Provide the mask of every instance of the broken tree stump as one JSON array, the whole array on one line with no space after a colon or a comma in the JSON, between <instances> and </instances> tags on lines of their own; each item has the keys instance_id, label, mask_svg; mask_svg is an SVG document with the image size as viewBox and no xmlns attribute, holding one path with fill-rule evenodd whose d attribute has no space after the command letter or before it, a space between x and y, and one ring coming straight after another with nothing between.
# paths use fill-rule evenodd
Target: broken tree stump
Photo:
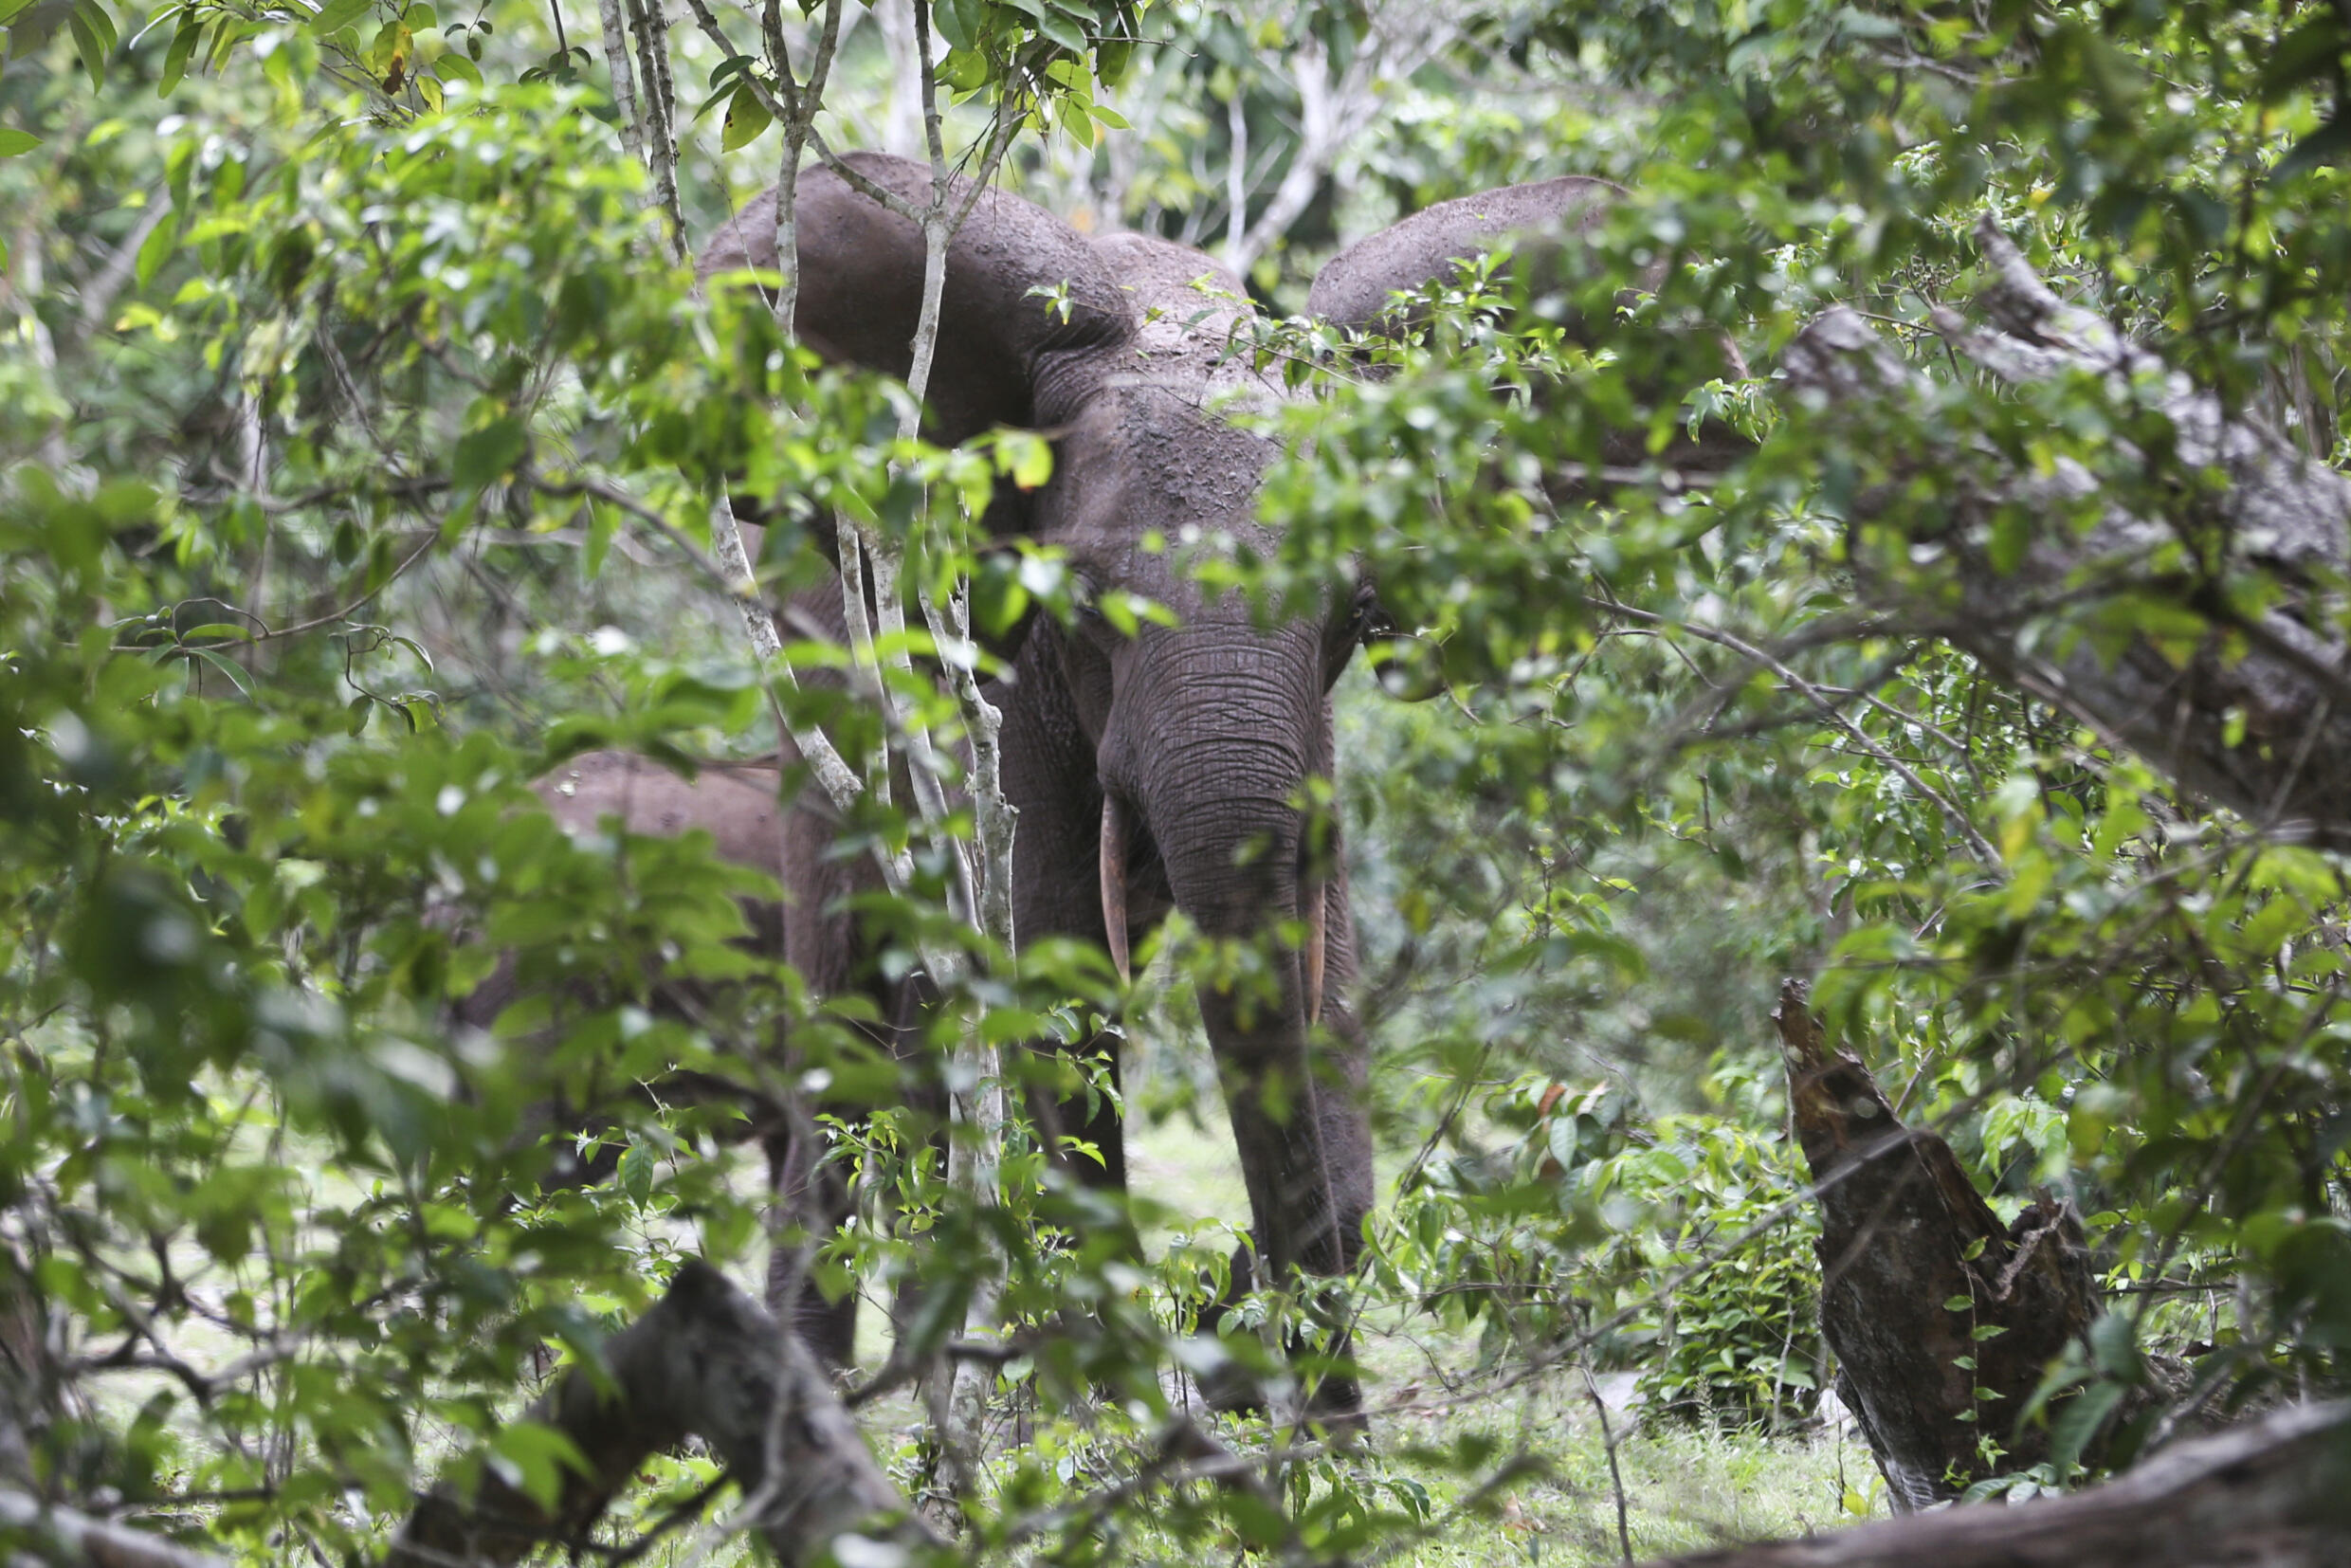
<instances>
[{"instance_id":1,"label":"broken tree stump","mask_svg":"<svg viewBox=\"0 0 2351 1568\"><path fill-rule=\"evenodd\" d=\"M1814 1183L1822 1228L1816 1249L1822 1271L1821 1314L1824 1339L1838 1359L1841 1395L1866 1436L1898 1511L1915 1511L1956 1497L1983 1475L2025 1468L2049 1457L2047 1430L2014 1431L2014 1420L2039 1385L2047 1367L2102 1311L2080 1227L2069 1206L2045 1197L2004 1226L1965 1175L1945 1140L1929 1129L1905 1127L1858 1056L1829 1047L1801 981L1785 981L1774 1017L1782 1045L1795 1130ZM1996 1466L1988 1466L1983 1436L2001 1446Z\"/></svg>"}]
</instances>

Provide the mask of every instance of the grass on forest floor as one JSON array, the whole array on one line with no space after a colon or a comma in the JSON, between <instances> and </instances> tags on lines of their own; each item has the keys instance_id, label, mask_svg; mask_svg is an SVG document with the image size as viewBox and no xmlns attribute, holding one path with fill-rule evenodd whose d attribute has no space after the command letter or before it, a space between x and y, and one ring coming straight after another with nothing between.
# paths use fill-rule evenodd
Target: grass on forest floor
<instances>
[{"instance_id":1,"label":"grass on forest floor","mask_svg":"<svg viewBox=\"0 0 2351 1568\"><path fill-rule=\"evenodd\" d=\"M1621 1561L1616 1493L1601 1431L1576 1375L1570 1372L1521 1395L1423 1414L1409 1411L1389 1417L1376 1446L1392 1454L1407 1449L1446 1449L1471 1435L1500 1440L1503 1452L1525 1451L1540 1470L1497 1493L1490 1507L1465 1516L1453 1504L1474 1489L1476 1479L1405 1459L1391 1461L1390 1473L1416 1479L1428 1487L1445 1525L1387 1561L1398 1568L1479 1568L1516 1563L1578 1568ZM1802 1535L1849 1522L1841 1502L1849 1489L1867 1495L1876 1475L1866 1449L1830 1435L1769 1437L1756 1432L1714 1432L1677 1423L1635 1423L1628 1433L1622 1417L1612 1416L1631 1549L1635 1561L1669 1553Z\"/></svg>"},{"instance_id":2,"label":"grass on forest floor","mask_svg":"<svg viewBox=\"0 0 2351 1568\"><path fill-rule=\"evenodd\" d=\"M1601 1428L1580 1370L1571 1368L1502 1393L1468 1376L1476 1354L1470 1344L1381 1312L1366 1322L1357 1346L1376 1416L1373 1437L1359 1464L1379 1479L1418 1483L1432 1504L1430 1532L1382 1559L1384 1568L1595 1568L1622 1561L1616 1494ZM1712 1431L1676 1421L1611 1413L1625 1509L1624 1528L1634 1559L1795 1536L1850 1522L1846 1500L1879 1496L1876 1473L1866 1448L1828 1431L1804 1436ZM1129 1156L1134 1189L1187 1215L1246 1215L1247 1197L1229 1133L1212 1106L1203 1105L1201 1123L1174 1119L1130 1130ZM911 1437L921 1418L902 1395L867 1413L866 1431L880 1450ZM1505 1456L1523 1453L1531 1463L1523 1478L1497 1490L1473 1511L1463 1505ZM1489 1440L1495 1454L1478 1473L1463 1474L1436 1456L1478 1438ZM866 1312L860 1356L877 1365L888 1350L880 1310ZM1126 1559L1140 1564L1171 1559L1176 1549L1129 1538ZM1244 1568L1253 1559L1230 1542L1218 1554ZM740 1547L716 1562L750 1564L756 1559ZM1393 1181L1392 1160L1381 1159L1383 1190ZM1196 1544L1181 1549L1195 1563L1202 1549Z\"/></svg>"},{"instance_id":3,"label":"grass on forest floor","mask_svg":"<svg viewBox=\"0 0 2351 1568\"><path fill-rule=\"evenodd\" d=\"M1383 1478L1419 1483L1433 1505L1429 1532L1381 1559L1384 1568L1599 1568L1622 1561L1616 1502L1605 1443L1577 1378L1570 1374L1508 1397L1396 1413L1382 1418L1361 1463ZM1852 1522L1841 1504L1848 1491L1869 1494L1876 1477L1866 1448L1830 1435L1768 1437L1755 1432L1709 1432L1680 1424L1639 1425L1615 1436L1632 1559L1790 1537ZM1533 1463L1524 1478L1496 1490L1474 1512L1462 1507L1480 1481L1414 1452L1449 1449L1465 1437L1487 1437L1501 1444L1495 1459L1522 1451ZM1173 1560L1174 1551L1130 1536L1125 1559L1139 1565ZM747 1545L737 1543L710 1560L715 1568L747 1568L758 1559ZM1211 1550L1234 1568L1272 1559L1228 1542ZM690 1555L681 1542L647 1560L681 1568ZM1186 1562L1199 1562L1203 1547L1184 1547Z\"/></svg>"}]
</instances>

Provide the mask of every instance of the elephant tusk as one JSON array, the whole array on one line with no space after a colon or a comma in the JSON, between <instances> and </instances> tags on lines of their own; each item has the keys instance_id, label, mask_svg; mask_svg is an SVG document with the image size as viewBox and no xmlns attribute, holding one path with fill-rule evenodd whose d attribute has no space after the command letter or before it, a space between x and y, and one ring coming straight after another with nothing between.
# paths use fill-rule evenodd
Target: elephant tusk
<instances>
[{"instance_id":1,"label":"elephant tusk","mask_svg":"<svg viewBox=\"0 0 2351 1568\"><path fill-rule=\"evenodd\" d=\"M1310 903L1305 913L1304 976L1307 1023L1310 1027L1320 1022L1324 983L1326 953L1327 890L1319 884L1302 889Z\"/></svg>"},{"instance_id":2,"label":"elephant tusk","mask_svg":"<svg viewBox=\"0 0 2351 1568\"><path fill-rule=\"evenodd\" d=\"M1126 862L1126 834L1123 810L1116 796L1105 790L1100 834L1100 890L1107 948L1122 984L1131 982L1125 871Z\"/></svg>"}]
</instances>

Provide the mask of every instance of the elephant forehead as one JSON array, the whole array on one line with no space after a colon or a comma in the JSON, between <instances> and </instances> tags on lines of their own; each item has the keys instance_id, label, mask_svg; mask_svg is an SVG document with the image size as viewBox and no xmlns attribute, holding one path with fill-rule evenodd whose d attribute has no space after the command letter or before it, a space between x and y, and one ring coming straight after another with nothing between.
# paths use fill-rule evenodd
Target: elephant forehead
<instances>
[{"instance_id":1,"label":"elephant forehead","mask_svg":"<svg viewBox=\"0 0 2351 1568\"><path fill-rule=\"evenodd\" d=\"M1257 488L1275 449L1267 440L1230 425L1202 399L1184 391L1150 385L1113 390L1115 447L1122 462L1122 507L1137 528L1161 527L1174 538L1188 525L1211 532L1246 526L1253 517Z\"/></svg>"},{"instance_id":2,"label":"elephant forehead","mask_svg":"<svg viewBox=\"0 0 2351 1568\"><path fill-rule=\"evenodd\" d=\"M1226 422L1195 399L1157 387L1105 388L1062 434L1041 532L1076 555L1106 557L1136 547L1155 532L1172 544L1253 528L1255 497L1264 469L1275 451L1270 443Z\"/></svg>"},{"instance_id":3,"label":"elephant forehead","mask_svg":"<svg viewBox=\"0 0 2351 1568\"><path fill-rule=\"evenodd\" d=\"M1124 368L1126 380L1219 388L1259 384L1247 355L1229 352L1236 339L1244 341L1257 313L1239 279L1207 253L1144 233L1120 232L1097 237L1092 246L1126 297L1138 325L1130 340L1132 362Z\"/></svg>"}]
</instances>

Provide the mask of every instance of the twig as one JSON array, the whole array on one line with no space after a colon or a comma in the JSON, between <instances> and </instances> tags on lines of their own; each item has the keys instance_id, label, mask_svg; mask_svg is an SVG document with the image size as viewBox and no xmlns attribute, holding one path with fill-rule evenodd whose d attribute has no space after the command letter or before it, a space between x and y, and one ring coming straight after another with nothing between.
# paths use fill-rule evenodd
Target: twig
<instances>
[{"instance_id":1,"label":"twig","mask_svg":"<svg viewBox=\"0 0 2351 1568\"><path fill-rule=\"evenodd\" d=\"M1617 1442L1610 1423L1606 1405L1587 1364L1578 1364L1587 1394L1599 1424L1612 1483L1622 1561L1630 1568L1633 1559L1630 1541L1628 1504L1617 1454Z\"/></svg>"},{"instance_id":2,"label":"twig","mask_svg":"<svg viewBox=\"0 0 2351 1568\"><path fill-rule=\"evenodd\" d=\"M1725 648L1776 674L1813 703L1824 718L1847 733L1864 752L1891 769L1923 796L1937 807L1987 867L1998 869L2003 860L1963 811L1918 775L1908 764L1871 738L1819 689L1779 659L1731 633L1691 623L1672 621L1661 615L1611 601L1601 602L1607 612L1646 624L1675 629Z\"/></svg>"},{"instance_id":3,"label":"twig","mask_svg":"<svg viewBox=\"0 0 2351 1568\"><path fill-rule=\"evenodd\" d=\"M629 36L623 0L599 0L602 44L607 61L611 93L616 112L624 146L630 160L642 166L645 155L640 118L629 48Z\"/></svg>"}]
</instances>

